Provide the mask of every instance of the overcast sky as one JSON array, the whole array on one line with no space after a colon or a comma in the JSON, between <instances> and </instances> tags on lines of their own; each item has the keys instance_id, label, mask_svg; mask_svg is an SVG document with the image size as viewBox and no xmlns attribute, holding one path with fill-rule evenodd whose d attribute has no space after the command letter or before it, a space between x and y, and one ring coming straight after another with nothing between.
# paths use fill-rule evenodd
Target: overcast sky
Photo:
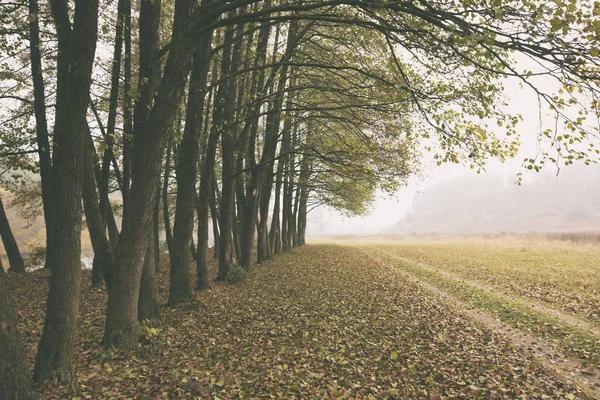
<instances>
[{"instance_id":1,"label":"overcast sky","mask_svg":"<svg viewBox=\"0 0 600 400\"><path fill-rule=\"evenodd\" d=\"M476 172L465 166L452 164L444 164L438 167L433 161L432 155L424 153L422 164L423 173L410 180L409 184L391 197L380 195L374 205L371 215L364 217L358 217L350 218L342 216L336 211L322 207L313 211L309 216L307 231L308 236L352 234L375 234L396 223L411 209L414 198L420 192L426 191L428 187L440 182L446 182L461 176L477 176ZM523 144L517 157L504 163L494 160L489 161L486 168L487 174L499 175L503 177L505 185L515 181L517 173L522 172L524 185L535 178L536 172L529 172L522 167L522 162L525 157L535 158L537 151L537 138L541 131L540 122L540 110L537 97L530 88L522 89L516 80L508 80L504 82L505 94L510 104L507 110L512 113L520 113L523 117L517 128ZM543 128L548 128L554 119L549 113L548 104L543 104L541 114ZM541 78L535 83L549 92L556 92L559 88L546 78ZM519 67L535 70L530 62L519 61ZM551 169L556 173L556 167L548 166L547 169Z\"/></svg>"}]
</instances>

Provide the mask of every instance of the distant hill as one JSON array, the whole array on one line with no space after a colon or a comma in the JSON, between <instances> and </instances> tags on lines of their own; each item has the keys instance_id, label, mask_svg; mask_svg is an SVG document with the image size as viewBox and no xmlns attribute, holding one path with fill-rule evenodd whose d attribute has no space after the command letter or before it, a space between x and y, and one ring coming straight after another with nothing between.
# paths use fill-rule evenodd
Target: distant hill
<instances>
[{"instance_id":1,"label":"distant hill","mask_svg":"<svg viewBox=\"0 0 600 400\"><path fill-rule=\"evenodd\" d=\"M499 176L482 175L473 177L465 177L432 186L424 190L415 198L412 211L404 218L386 230L385 234L412 234L435 233L443 234L462 233L494 233L501 232L596 231L600 230L600 168L596 166L576 166L562 169L558 177L548 172L543 172L521 186L506 182Z\"/></svg>"}]
</instances>

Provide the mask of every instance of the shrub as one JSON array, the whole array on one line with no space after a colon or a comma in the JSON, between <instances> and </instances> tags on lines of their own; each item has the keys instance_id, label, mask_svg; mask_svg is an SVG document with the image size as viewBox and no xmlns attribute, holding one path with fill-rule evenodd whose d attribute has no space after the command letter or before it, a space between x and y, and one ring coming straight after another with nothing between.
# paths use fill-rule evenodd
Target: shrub
<instances>
[{"instance_id":1,"label":"shrub","mask_svg":"<svg viewBox=\"0 0 600 400\"><path fill-rule=\"evenodd\" d=\"M237 265L231 265L227 273L226 278L226 282L235 284L242 283L246 282L248 278L248 271L242 267Z\"/></svg>"}]
</instances>

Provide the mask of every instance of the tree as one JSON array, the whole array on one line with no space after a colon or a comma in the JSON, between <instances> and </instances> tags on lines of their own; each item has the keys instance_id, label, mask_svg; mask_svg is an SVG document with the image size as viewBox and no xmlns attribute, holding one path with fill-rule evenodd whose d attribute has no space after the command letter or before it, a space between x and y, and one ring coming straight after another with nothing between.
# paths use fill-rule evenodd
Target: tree
<instances>
[{"instance_id":1,"label":"tree","mask_svg":"<svg viewBox=\"0 0 600 400\"><path fill-rule=\"evenodd\" d=\"M10 300L9 289L5 280L5 275L0 272L0 350L2 354L0 361L0 397L4 399L27 400L38 398L37 393L33 390L23 348L21 342L15 314Z\"/></svg>"},{"instance_id":2,"label":"tree","mask_svg":"<svg viewBox=\"0 0 600 400\"><path fill-rule=\"evenodd\" d=\"M193 42L187 38L183 39L184 29L193 10L194 1L185 0L176 3L173 26L173 44L170 50L154 103L146 120L135 126L134 140L132 148L132 180L130 204L125 210L124 221L115 258L115 271L109 295L104 340L105 345L131 349L136 346L138 341L138 310L139 290L148 235L142 234L150 229L155 204L153 195L160 179L160 169L169 128L172 124L186 84L192 58L191 51Z\"/></svg>"},{"instance_id":3,"label":"tree","mask_svg":"<svg viewBox=\"0 0 600 400\"><path fill-rule=\"evenodd\" d=\"M24 272L24 262L18 246L11 229L2 200L0 197L0 233L9 262L10 270L14 272Z\"/></svg>"},{"instance_id":4,"label":"tree","mask_svg":"<svg viewBox=\"0 0 600 400\"><path fill-rule=\"evenodd\" d=\"M69 15L69 7L67 0L52 0L51 5L58 38L57 99L55 121L53 179L54 190L51 234L60 237L61 241L53 241L54 249L49 253L52 270L44 329L36 358L34 381L41 383L55 373L61 381L72 381L74 374L72 363L74 341L76 333L79 299L79 289L81 269L80 259L81 205L83 182L83 161L84 141L87 125L86 119L93 63L96 45L98 16L98 0L87 1L79 0L75 1L75 12L72 25Z\"/></svg>"}]
</instances>

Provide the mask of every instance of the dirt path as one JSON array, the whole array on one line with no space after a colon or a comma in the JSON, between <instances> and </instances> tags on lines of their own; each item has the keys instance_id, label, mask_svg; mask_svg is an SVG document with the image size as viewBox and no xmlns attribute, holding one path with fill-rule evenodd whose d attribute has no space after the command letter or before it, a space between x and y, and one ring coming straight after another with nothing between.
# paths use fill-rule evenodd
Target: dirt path
<instances>
[{"instance_id":1,"label":"dirt path","mask_svg":"<svg viewBox=\"0 0 600 400\"><path fill-rule=\"evenodd\" d=\"M502 299L527 306L541 313L545 313L554 317L566 324L576 327L581 330L600 338L600 330L596 325L578 317L555 309L544 305L537 302L526 299L520 296L513 295L503 292L492 286L466 279L450 272L437 268L425 263L419 262L379 249L378 251L406 263L417 266L430 272L438 273L446 278L462 283L466 284L474 288L491 294Z\"/></svg>"},{"instance_id":2,"label":"dirt path","mask_svg":"<svg viewBox=\"0 0 600 400\"><path fill-rule=\"evenodd\" d=\"M577 385L593 398L600 398L600 370L596 368L590 368L584 365L577 359L566 356L554 343L540 338L531 336L502 322L483 312L475 309L470 305L426 282L416 277L405 270L390 264L383 260L371 254L366 249L360 249L374 261L381 265L385 265L404 275L407 279L421 286L455 307L465 314L491 330L498 333L510 342L514 346L534 355L545 367L554 372L563 380Z\"/></svg>"}]
</instances>

